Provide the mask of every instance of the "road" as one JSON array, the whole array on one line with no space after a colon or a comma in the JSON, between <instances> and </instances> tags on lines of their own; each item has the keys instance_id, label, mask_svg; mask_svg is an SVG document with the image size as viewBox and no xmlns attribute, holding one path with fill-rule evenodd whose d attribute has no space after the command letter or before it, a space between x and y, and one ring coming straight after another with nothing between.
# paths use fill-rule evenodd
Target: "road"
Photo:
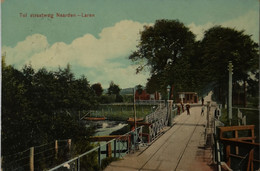
<instances>
[{"instance_id":1,"label":"road","mask_svg":"<svg viewBox=\"0 0 260 171\"><path fill-rule=\"evenodd\" d=\"M201 116L201 105L196 107L192 107L190 111L192 113L189 115L185 112L175 117L174 121L174 125L170 128L158 139L154 143L147 147L143 147L136 153L127 155L123 160L116 161L111 163L104 171L137 171L135 170L144 171L207 171L214 170L210 166L212 156L211 155L211 150L208 148L206 148L206 133L205 135L206 127L206 115L207 111L206 110L204 116ZM211 110L211 117L214 110Z\"/></svg>"}]
</instances>

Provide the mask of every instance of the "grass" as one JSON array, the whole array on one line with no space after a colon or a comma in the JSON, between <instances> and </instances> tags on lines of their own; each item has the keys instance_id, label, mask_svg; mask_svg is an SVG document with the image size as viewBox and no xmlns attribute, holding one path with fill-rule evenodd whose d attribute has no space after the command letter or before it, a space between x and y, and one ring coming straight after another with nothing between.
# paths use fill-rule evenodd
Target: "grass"
<instances>
[{"instance_id":1,"label":"grass","mask_svg":"<svg viewBox=\"0 0 260 171\"><path fill-rule=\"evenodd\" d=\"M133 105L129 105L122 104L118 105L101 105L97 110L92 112L91 115L91 116L96 117L105 117L109 120L120 121L125 121L130 117L134 117L134 110ZM139 118L143 118L147 115L151 113L155 110L157 106L154 107L153 105L136 105L136 117Z\"/></svg>"}]
</instances>

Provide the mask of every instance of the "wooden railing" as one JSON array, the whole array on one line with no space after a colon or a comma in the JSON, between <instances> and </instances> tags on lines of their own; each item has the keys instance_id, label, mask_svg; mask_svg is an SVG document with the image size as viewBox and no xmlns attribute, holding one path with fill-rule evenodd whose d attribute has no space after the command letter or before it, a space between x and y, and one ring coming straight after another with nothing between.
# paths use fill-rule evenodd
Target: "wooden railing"
<instances>
[{"instance_id":1,"label":"wooden railing","mask_svg":"<svg viewBox=\"0 0 260 171\"><path fill-rule=\"evenodd\" d=\"M258 170L260 161L259 158L259 148L260 144L255 142L256 136L255 138L254 130L255 126L253 125L246 125L244 126L235 126L223 127L219 127L220 131L219 138L222 143L223 143L225 152L225 157L227 165L230 167L235 165L236 169L244 170L246 169L247 171L251 170L252 171L257 168ZM232 163L232 158L240 159L240 163ZM226 132L229 132L228 136L224 134L228 134ZM246 168L242 166L246 164ZM258 164L254 166L254 163ZM249 134L250 135L245 135L245 134ZM243 132L245 133L240 133Z\"/></svg>"}]
</instances>

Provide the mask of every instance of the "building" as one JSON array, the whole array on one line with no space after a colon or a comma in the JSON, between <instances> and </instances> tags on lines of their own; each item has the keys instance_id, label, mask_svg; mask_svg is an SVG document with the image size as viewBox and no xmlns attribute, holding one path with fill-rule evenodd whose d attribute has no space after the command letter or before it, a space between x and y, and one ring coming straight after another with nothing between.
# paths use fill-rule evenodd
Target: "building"
<instances>
[{"instance_id":1,"label":"building","mask_svg":"<svg viewBox=\"0 0 260 171\"><path fill-rule=\"evenodd\" d=\"M142 91L141 95L137 89L135 92L135 100L161 100L161 96L160 93L156 92L152 94L147 93L146 90L142 90Z\"/></svg>"},{"instance_id":2,"label":"building","mask_svg":"<svg viewBox=\"0 0 260 171\"><path fill-rule=\"evenodd\" d=\"M178 97L177 102L180 103L180 102L185 103L198 103L198 96L196 92L178 92Z\"/></svg>"}]
</instances>

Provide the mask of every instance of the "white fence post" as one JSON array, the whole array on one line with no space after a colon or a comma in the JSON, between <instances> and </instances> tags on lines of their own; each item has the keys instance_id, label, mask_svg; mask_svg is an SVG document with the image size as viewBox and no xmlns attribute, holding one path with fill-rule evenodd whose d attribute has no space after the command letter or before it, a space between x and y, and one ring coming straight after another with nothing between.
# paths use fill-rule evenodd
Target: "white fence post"
<instances>
[{"instance_id":1,"label":"white fence post","mask_svg":"<svg viewBox=\"0 0 260 171\"><path fill-rule=\"evenodd\" d=\"M30 171L34 171L34 147L31 147L30 150Z\"/></svg>"}]
</instances>

